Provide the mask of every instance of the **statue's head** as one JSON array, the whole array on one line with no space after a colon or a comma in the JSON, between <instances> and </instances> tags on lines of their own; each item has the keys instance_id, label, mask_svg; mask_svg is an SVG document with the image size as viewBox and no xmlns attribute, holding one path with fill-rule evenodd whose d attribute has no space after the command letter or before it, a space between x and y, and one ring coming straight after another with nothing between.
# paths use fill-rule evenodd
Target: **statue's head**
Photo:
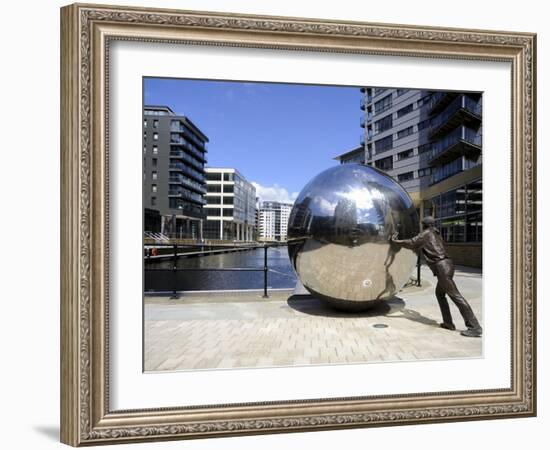
<instances>
[{"instance_id":1,"label":"statue's head","mask_svg":"<svg viewBox=\"0 0 550 450\"><path fill-rule=\"evenodd\" d=\"M429 227L433 227L435 223L435 219L431 216L427 216L422 219L422 223L424 227L428 228Z\"/></svg>"}]
</instances>

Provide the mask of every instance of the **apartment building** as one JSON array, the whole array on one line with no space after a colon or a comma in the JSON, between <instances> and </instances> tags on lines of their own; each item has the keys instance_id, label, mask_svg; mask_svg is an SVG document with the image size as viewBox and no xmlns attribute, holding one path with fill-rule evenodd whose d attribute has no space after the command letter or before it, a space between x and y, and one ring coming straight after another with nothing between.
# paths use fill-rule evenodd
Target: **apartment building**
<instances>
[{"instance_id":1,"label":"apartment building","mask_svg":"<svg viewBox=\"0 0 550 450\"><path fill-rule=\"evenodd\" d=\"M169 237L202 239L202 223L204 218L203 207L205 203L204 196L206 192L204 167L206 156L208 138L187 116L178 115L167 106L145 105L143 113L143 188L144 232L161 232Z\"/></svg>"},{"instance_id":2,"label":"apartment building","mask_svg":"<svg viewBox=\"0 0 550 450\"><path fill-rule=\"evenodd\" d=\"M269 240L284 241L287 239L288 229L288 221L293 204L275 201L263 201L259 213L259 237L263 240Z\"/></svg>"},{"instance_id":3,"label":"apartment building","mask_svg":"<svg viewBox=\"0 0 550 450\"><path fill-rule=\"evenodd\" d=\"M366 87L361 89L362 95L360 106L364 112L359 123L364 129L362 136L364 163L387 172L407 190L416 205L421 216L432 214L436 219L437 225L458 263L481 267L482 216L482 97L480 93ZM356 162L360 159L361 147L335 157L342 163Z\"/></svg>"}]
</instances>

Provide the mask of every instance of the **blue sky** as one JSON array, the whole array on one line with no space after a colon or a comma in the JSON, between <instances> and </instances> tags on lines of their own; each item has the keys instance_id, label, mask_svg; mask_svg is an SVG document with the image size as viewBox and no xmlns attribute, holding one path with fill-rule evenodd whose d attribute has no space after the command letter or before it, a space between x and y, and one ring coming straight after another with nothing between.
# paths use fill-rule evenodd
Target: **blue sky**
<instances>
[{"instance_id":1,"label":"blue sky","mask_svg":"<svg viewBox=\"0 0 550 450\"><path fill-rule=\"evenodd\" d=\"M359 123L361 112L359 105L361 94L358 87L316 86L308 85L174 79L144 78L144 104L167 105L177 114L189 117L210 139L208 146L208 167L234 167L250 181L255 183L259 194L263 200L292 200L307 182L321 171L336 164L333 157L358 146L361 130Z\"/></svg>"}]
</instances>

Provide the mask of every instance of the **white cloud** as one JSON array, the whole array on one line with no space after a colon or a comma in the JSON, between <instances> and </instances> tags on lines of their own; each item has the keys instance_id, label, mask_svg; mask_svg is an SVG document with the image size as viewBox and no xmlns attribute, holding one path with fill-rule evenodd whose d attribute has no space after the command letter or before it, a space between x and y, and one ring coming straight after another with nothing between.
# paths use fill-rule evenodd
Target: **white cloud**
<instances>
[{"instance_id":1,"label":"white cloud","mask_svg":"<svg viewBox=\"0 0 550 450\"><path fill-rule=\"evenodd\" d=\"M256 189L256 195L260 197L260 201L277 201L285 203L294 203L294 202L298 195L298 192L289 193L288 190L282 187L275 183L273 186L263 186L256 182L252 182L252 183Z\"/></svg>"}]
</instances>

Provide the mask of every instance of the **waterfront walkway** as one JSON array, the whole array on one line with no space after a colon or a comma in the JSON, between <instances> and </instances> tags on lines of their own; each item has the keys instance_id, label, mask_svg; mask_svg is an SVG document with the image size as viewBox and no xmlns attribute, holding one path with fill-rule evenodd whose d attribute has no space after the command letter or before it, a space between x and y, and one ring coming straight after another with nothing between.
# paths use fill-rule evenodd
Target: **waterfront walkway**
<instances>
[{"instance_id":1,"label":"waterfront walkway","mask_svg":"<svg viewBox=\"0 0 550 450\"><path fill-rule=\"evenodd\" d=\"M270 290L270 298L263 299L260 291L184 294L177 300L159 296L145 297L144 350L146 371L161 371L306 365L317 364L341 364L482 357L482 339L462 337L458 331L452 332L439 328L440 314L434 292L435 279L427 267L422 267L423 286L404 288L396 298L372 310L357 314L342 313L331 309L309 295L295 295L292 290ZM458 267L455 276L458 287L471 304L478 318L482 321L481 299L482 285L481 273L477 270ZM456 308L450 305L458 330L464 329L464 324Z\"/></svg>"}]
</instances>

